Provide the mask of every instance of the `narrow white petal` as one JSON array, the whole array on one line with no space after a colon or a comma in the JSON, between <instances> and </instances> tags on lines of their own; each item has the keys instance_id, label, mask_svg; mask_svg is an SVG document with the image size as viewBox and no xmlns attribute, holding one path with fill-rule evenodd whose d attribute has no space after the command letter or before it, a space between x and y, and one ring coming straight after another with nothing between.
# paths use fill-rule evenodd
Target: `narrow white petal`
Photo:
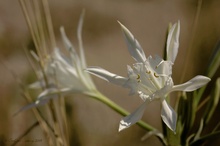
<instances>
[{"instance_id":1,"label":"narrow white petal","mask_svg":"<svg viewBox=\"0 0 220 146\"><path fill-rule=\"evenodd\" d=\"M83 21L85 13L85 10L83 10L80 17L79 24L78 22L77 36L79 43L80 58L81 59L82 67L82 68L86 68L87 65L86 64L85 54L84 51L82 37L82 33Z\"/></svg>"},{"instance_id":2,"label":"narrow white petal","mask_svg":"<svg viewBox=\"0 0 220 146\"><path fill-rule=\"evenodd\" d=\"M80 57L78 55L76 52L76 51L73 46L69 40L66 35L63 27L60 29L62 37L64 44L69 52L70 53L71 61L72 68L77 71L77 77L81 79L81 80L85 85L88 89L94 89L96 88L89 74L88 74L84 72L83 73L83 69L85 69L87 65L86 66L86 61L84 53L82 38L81 34L82 32L83 19L84 15L84 11L83 11L80 18L78 26L77 35L79 43Z\"/></svg>"},{"instance_id":3,"label":"narrow white petal","mask_svg":"<svg viewBox=\"0 0 220 146\"><path fill-rule=\"evenodd\" d=\"M114 74L104 69L97 67L90 67L85 70L86 71L98 77L107 81L115 84L118 85L124 86L127 81L127 78Z\"/></svg>"},{"instance_id":4,"label":"narrow white petal","mask_svg":"<svg viewBox=\"0 0 220 146\"><path fill-rule=\"evenodd\" d=\"M142 48L139 43L134 37L130 31L122 24L119 22L118 22L121 26L122 30L124 34L125 39L127 44L130 55L138 62L144 62L146 59L145 54Z\"/></svg>"},{"instance_id":5,"label":"narrow white petal","mask_svg":"<svg viewBox=\"0 0 220 146\"><path fill-rule=\"evenodd\" d=\"M120 122L119 128L119 132L125 129L130 127L132 125L139 121L142 117L145 110L146 106L149 101L148 100L146 101L141 105L131 114L123 118Z\"/></svg>"},{"instance_id":6,"label":"narrow white petal","mask_svg":"<svg viewBox=\"0 0 220 146\"><path fill-rule=\"evenodd\" d=\"M177 115L175 111L174 111L172 107L167 104L166 100L162 100L162 104L161 115L163 121L171 130L175 132L176 128Z\"/></svg>"},{"instance_id":7,"label":"narrow white petal","mask_svg":"<svg viewBox=\"0 0 220 146\"><path fill-rule=\"evenodd\" d=\"M71 93L76 93L83 92L79 89L75 88L63 88L59 89L55 88L48 88L50 89L46 89L38 96L36 102L35 100L35 104L41 103L41 102L56 98L60 97L58 96L60 95L64 96ZM63 98L62 96L61 98Z\"/></svg>"},{"instance_id":8,"label":"narrow white petal","mask_svg":"<svg viewBox=\"0 0 220 146\"><path fill-rule=\"evenodd\" d=\"M36 101L25 106L20 109L13 114L13 116L15 116L21 112L32 108L34 107L41 106L47 103L50 99L55 98L59 97L58 96L58 95L62 95L63 96L67 94L80 92L80 90L68 88L57 89L57 88L52 87L48 89L46 89L42 92L38 96ZM63 98L62 96L61 98Z\"/></svg>"},{"instance_id":9,"label":"narrow white petal","mask_svg":"<svg viewBox=\"0 0 220 146\"><path fill-rule=\"evenodd\" d=\"M75 70L75 69L70 63L67 57L63 55L59 49L57 48L55 48L54 53L53 60L53 64L51 64L52 66L56 68L58 64L59 64L62 69L63 67L63 72L66 72L68 70Z\"/></svg>"},{"instance_id":10,"label":"narrow white petal","mask_svg":"<svg viewBox=\"0 0 220 146\"><path fill-rule=\"evenodd\" d=\"M49 101L47 99L43 100L38 100L32 103L26 105L21 108L12 115L15 116L19 114L19 113L30 109L38 106L41 106L47 103Z\"/></svg>"},{"instance_id":11,"label":"narrow white petal","mask_svg":"<svg viewBox=\"0 0 220 146\"><path fill-rule=\"evenodd\" d=\"M51 98L58 97L57 95L60 94L65 95L69 93L74 93L78 92L77 90L73 90L69 88L64 88L59 90L54 88L49 88L51 89L47 89L42 92L38 97L38 98L35 102L28 104L21 108L12 115L15 116L21 112L31 109L31 108L41 106L46 104ZM63 98L62 96L61 98Z\"/></svg>"},{"instance_id":12,"label":"narrow white petal","mask_svg":"<svg viewBox=\"0 0 220 146\"><path fill-rule=\"evenodd\" d=\"M66 35L64 28L65 27L60 27L61 36L65 46L68 51L73 49L75 51L74 47L73 46Z\"/></svg>"},{"instance_id":13,"label":"narrow white petal","mask_svg":"<svg viewBox=\"0 0 220 146\"><path fill-rule=\"evenodd\" d=\"M42 80L38 81L37 81L29 85L28 87L34 89L38 89L44 87L45 87L45 82Z\"/></svg>"},{"instance_id":14,"label":"narrow white petal","mask_svg":"<svg viewBox=\"0 0 220 146\"><path fill-rule=\"evenodd\" d=\"M66 35L65 31L63 27L61 27L60 30L62 39L66 49L70 52L70 54L71 58L75 65L76 64L81 61L78 60L80 59L79 58L77 54L75 49L70 41Z\"/></svg>"},{"instance_id":15,"label":"narrow white petal","mask_svg":"<svg viewBox=\"0 0 220 146\"><path fill-rule=\"evenodd\" d=\"M79 24L78 22L77 36L79 44L79 49L81 64L81 69L85 69L87 67L85 55L84 50L82 38L82 31L83 23L85 12L84 8L83 10L80 17ZM95 86L95 85L92 80L90 76L90 74L84 72L84 74L82 70L80 70L80 74L81 73L84 75L82 76L81 77L85 84L88 84L88 88L93 89L97 88Z\"/></svg>"},{"instance_id":16,"label":"narrow white petal","mask_svg":"<svg viewBox=\"0 0 220 146\"><path fill-rule=\"evenodd\" d=\"M54 97L58 97L58 94L50 94L53 93L58 93L58 90L55 88L49 88L47 89L46 89L42 92L40 94L37 98L37 102L39 100L45 99L49 99Z\"/></svg>"},{"instance_id":17,"label":"narrow white petal","mask_svg":"<svg viewBox=\"0 0 220 146\"><path fill-rule=\"evenodd\" d=\"M180 27L180 23L179 20L177 24L176 22L171 28L169 31L168 37L167 40L167 45L166 50L167 48L167 60L168 60L174 63L175 60L178 52L179 42Z\"/></svg>"},{"instance_id":18,"label":"narrow white petal","mask_svg":"<svg viewBox=\"0 0 220 146\"><path fill-rule=\"evenodd\" d=\"M207 77L199 75L195 77L185 83L179 85L175 85L172 90L173 91L183 91L190 92L195 90L207 84L211 79Z\"/></svg>"}]
</instances>

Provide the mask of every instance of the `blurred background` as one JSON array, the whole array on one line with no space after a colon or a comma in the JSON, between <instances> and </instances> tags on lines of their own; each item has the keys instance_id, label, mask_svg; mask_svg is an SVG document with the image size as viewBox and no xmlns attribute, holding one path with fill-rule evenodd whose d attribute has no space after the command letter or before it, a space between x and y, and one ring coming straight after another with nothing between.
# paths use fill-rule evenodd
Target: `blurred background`
<instances>
[{"instance_id":1,"label":"blurred background","mask_svg":"<svg viewBox=\"0 0 220 146\"><path fill-rule=\"evenodd\" d=\"M198 8L198 0L95 0L91 1L87 0L49 0L53 24L57 42L61 45L59 27L64 25L67 35L74 45L77 46L76 30L80 14L85 7L86 12L83 30L83 39L87 62L88 66L100 66L114 73L125 76L127 75L126 69L128 65L132 65L134 61L129 54L119 25L117 20L124 24L135 36L143 48L147 56L157 54L162 56L166 38L166 33L169 22L174 23L180 20L181 27L179 52L173 70L173 76L175 85L188 80L198 74L204 74L204 71L208 64L209 58L220 37L220 1L216 0L203 0L200 8ZM31 110L23 112L14 118L13 115L19 108L27 104L25 100L21 95L21 90L12 72L27 85L35 81L36 78L25 55L24 50L31 42L31 36L26 23L20 6L18 0L0 0L0 84L0 146L10 145L30 126L34 123L35 119ZM99 146L126 145L133 146L156 145L161 146L160 142L156 137L151 137L144 141L140 141L141 137L145 135L146 131L135 125L128 129L118 133L118 128L119 122L122 116L116 113L106 106L93 99L79 95L66 96L69 127L71 135L71 145L78 146ZM136 107L142 103L141 99L137 96L128 96L129 90L110 84L100 79L93 77L94 81L98 89L105 95L129 111L133 111ZM160 114L160 102L154 101L147 108L142 119L159 129L162 130ZM23 139L18 145L37 146L47 144L46 140L39 125ZM187 70L182 82L181 79L185 63L187 63ZM39 142L24 141L26 140L39 140ZM198 14L198 21L195 23L196 14ZM186 49L190 49L188 54Z\"/></svg>"}]
</instances>

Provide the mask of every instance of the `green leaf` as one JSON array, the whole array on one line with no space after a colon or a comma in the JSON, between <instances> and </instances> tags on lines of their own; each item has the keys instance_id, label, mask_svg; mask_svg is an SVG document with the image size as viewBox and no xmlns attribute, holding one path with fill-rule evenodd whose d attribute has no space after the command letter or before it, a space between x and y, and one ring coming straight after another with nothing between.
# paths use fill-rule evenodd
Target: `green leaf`
<instances>
[{"instance_id":1,"label":"green leaf","mask_svg":"<svg viewBox=\"0 0 220 146\"><path fill-rule=\"evenodd\" d=\"M213 89L211 94L210 97L211 97L208 104L206 108L205 115L204 113L205 124L207 124L210 120L213 115L214 112L219 102L220 94L220 76L216 81L214 89Z\"/></svg>"},{"instance_id":2,"label":"green leaf","mask_svg":"<svg viewBox=\"0 0 220 146\"><path fill-rule=\"evenodd\" d=\"M204 125L204 119L201 119L199 128L194 138L194 141L198 139L199 139L203 129Z\"/></svg>"},{"instance_id":3,"label":"green leaf","mask_svg":"<svg viewBox=\"0 0 220 146\"><path fill-rule=\"evenodd\" d=\"M198 139L190 143L190 146L198 146L205 142L205 141L213 139L218 138L220 137L220 131L216 131L216 132L209 134L206 135L201 137Z\"/></svg>"},{"instance_id":4,"label":"green leaf","mask_svg":"<svg viewBox=\"0 0 220 146\"><path fill-rule=\"evenodd\" d=\"M206 72L206 75L211 78L212 78L218 69L220 65L220 40L217 45L212 54L211 59L210 59L208 68Z\"/></svg>"},{"instance_id":5,"label":"green leaf","mask_svg":"<svg viewBox=\"0 0 220 146\"><path fill-rule=\"evenodd\" d=\"M220 41L219 41L214 50L211 56L208 67L205 74L207 76L210 78L212 78L216 72L219 68L220 64ZM205 86L201 88L200 88L198 92L197 101L196 100L197 104L199 103L202 96L206 88L206 86ZM197 92L196 90L195 92Z\"/></svg>"}]
</instances>

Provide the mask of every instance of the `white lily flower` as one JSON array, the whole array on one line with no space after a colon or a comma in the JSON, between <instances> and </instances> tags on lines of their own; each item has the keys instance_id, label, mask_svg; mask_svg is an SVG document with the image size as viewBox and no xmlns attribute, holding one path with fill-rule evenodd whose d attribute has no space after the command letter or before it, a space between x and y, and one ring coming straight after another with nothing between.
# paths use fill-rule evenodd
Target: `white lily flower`
<instances>
[{"instance_id":1,"label":"white lily flower","mask_svg":"<svg viewBox=\"0 0 220 146\"><path fill-rule=\"evenodd\" d=\"M127 43L129 53L133 57L136 62L133 67L127 66L128 76L124 77L114 74L108 71L98 67L90 67L86 69L86 71L103 79L110 82L130 89L130 94L134 94L136 93L140 96L144 103L131 114L123 118L120 122L119 131L129 127L134 124L141 119L141 118L148 103L154 100L160 100L162 107L161 112L161 116L163 121L171 130L175 132L176 128L177 115L173 108L167 104L165 98L170 92L177 91L185 91L187 92L195 90L207 84L210 80L209 78L201 75L195 77L187 82L183 84L178 85L174 85L172 77L172 67L176 58L178 52L179 40L180 26L179 22L172 26L169 32L167 40L167 60L163 60L161 57L157 56L154 57L150 56L147 59L143 50L138 42L131 33L125 26L120 23L125 39Z\"/></svg>"},{"instance_id":2,"label":"white lily flower","mask_svg":"<svg viewBox=\"0 0 220 146\"><path fill-rule=\"evenodd\" d=\"M64 56L58 48L55 48L51 55L50 56L50 60L45 64L43 69L47 80L47 85L40 70L41 76L41 80L34 83L29 86L31 88L44 88L44 91L38 95L37 99L34 104L32 104L22 108L21 110L25 110L30 108L34 106L45 104L49 99L58 97L58 93L59 93L63 94L77 92L85 93L86 92L92 92L97 89L96 88L89 73L83 71L87 67L84 52L81 33L82 33L83 18L84 14L83 12L82 14L79 21L77 35L79 43L79 55L77 54L75 49L71 43L70 42L66 35L63 27L60 28L62 39L63 41L67 51L69 52L69 56Z\"/></svg>"}]
</instances>

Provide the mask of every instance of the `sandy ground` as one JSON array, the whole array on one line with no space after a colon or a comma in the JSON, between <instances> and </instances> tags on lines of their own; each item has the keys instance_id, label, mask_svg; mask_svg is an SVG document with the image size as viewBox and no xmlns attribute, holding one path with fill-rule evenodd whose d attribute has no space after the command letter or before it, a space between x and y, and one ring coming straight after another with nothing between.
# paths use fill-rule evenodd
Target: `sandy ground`
<instances>
[{"instance_id":1,"label":"sandy ground","mask_svg":"<svg viewBox=\"0 0 220 146\"><path fill-rule=\"evenodd\" d=\"M81 0L68 0L64 1L56 0L50 0L51 13L55 31L58 42L60 37L59 30L59 26L64 26L68 35L74 44L77 44L76 33L76 29L79 16L84 7L86 10L86 14L83 32L83 38L88 65L100 66L106 69L121 75L126 75L126 66L130 65L134 62L128 52L117 19L127 26L136 37L144 49L146 55L155 54L162 55L165 39L167 26L170 22L174 23L180 20L181 24L180 46L178 56L174 66L173 76L175 83L180 83L180 77L185 63L187 63L187 69L184 81L188 80L197 74L203 74L204 70L208 63L208 59L220 36L220 1L216 0L204 0L202 4L201 11L195 31L193 28L194 21L197 9L197 1L185 0L173 1L175 0L95 0L91 1ZM16 117L12 117L13 113L22 106L26 104L25 100L21 97L19 87L11 73L10 68L22 81L29 83L34 80L29 78L33 74L22 49L28 45L31 38L20 7L18 1L12 0L6 1L0 0L0 56L1 60L0 69L0 145L10 145L10 140L15 139L34 122L32 113L28 111L21 114ZM131 146L158 145L162 145L154 136L145 141L139 140L146 132L136 125L118 134L118 122L122 117L104 105L92 99L86 97L70 96L67 101L71 108L70 124L70 128L72 135L72 144L84 146L98 146L127 145ZM142 101L136 96L128 96L128 90L115 86L97 78L93 79L101 92L129 111L133 111ZM148 106L142 119L161 130L160 111L160 102L153 102ZM21 142L20 145L46 145L45 139L40 128L35 128L33 132L29 134L29 138L41 139L41 143L35 143ZM190 48L190 53L187 55L187 48Z\"/></svg>"}]
</instances>

